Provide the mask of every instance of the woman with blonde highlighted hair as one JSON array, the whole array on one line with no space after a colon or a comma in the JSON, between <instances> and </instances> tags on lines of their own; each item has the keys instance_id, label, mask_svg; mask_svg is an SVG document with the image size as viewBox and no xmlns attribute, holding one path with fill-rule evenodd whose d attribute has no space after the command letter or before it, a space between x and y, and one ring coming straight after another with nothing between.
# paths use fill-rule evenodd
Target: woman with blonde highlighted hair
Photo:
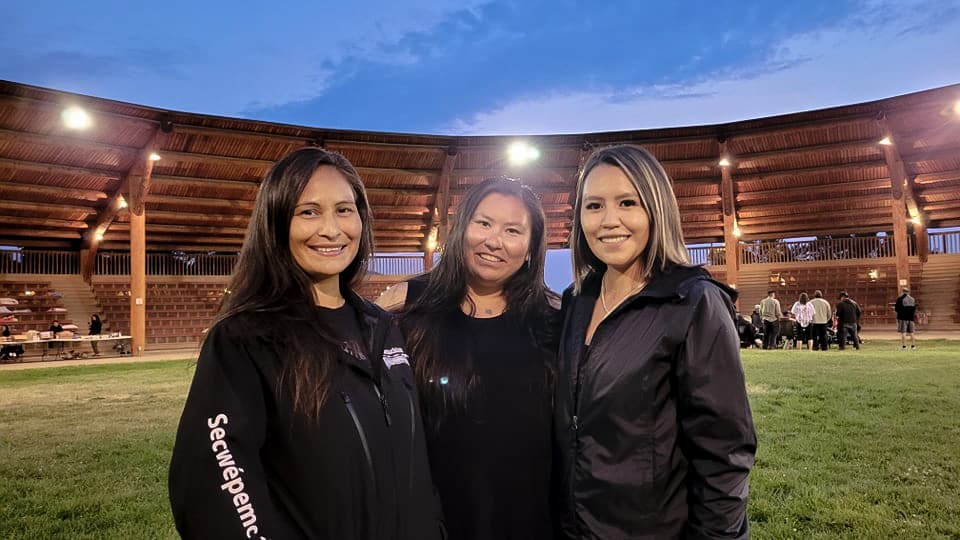
<instances>
[{"instance_id":1,"label":"woman with blonde highlighted hair","mask_svg":"<svg viewBox=\"0 0 960 540\"><path fill-rule=\"evenodd\" d=\"M747 538L748 475L754 460L756 441L739 354L732 289L714 281L703 268L691 266L684 243L679 210L668 175L650 152L635 146L623 145L599 149L587 159L579 176L570 243L576 282L565 292L554 423L561 486L558 530L561 538Z\"/></svg>"}]
</instances>

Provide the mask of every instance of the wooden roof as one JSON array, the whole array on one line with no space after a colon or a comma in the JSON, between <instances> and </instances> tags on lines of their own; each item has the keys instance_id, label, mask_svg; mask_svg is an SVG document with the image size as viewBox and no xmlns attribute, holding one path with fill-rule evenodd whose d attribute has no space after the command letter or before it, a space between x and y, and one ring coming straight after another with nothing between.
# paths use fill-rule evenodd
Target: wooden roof
<instances>
[{"instance_id":1,"label":"wooden roof","mask_svg":"<svg viewBox=\"0 0 960 540\"><path fill-rule=\"evenodd\" d=\"M169 111L0 81L0 243L33 246L80 248L84 234L108 224L100 249L128 249L129 226L126 211L110 211L118 193L126 196L126 178L149 146L159 152L146 198L147 250L237 251L240 246L260 180L273 162L302 145L319 145L343 153L360 170L374 208L377 251L422 251L448 188L449 213L454 211L465 189L485 178L501 174L520 178L539 192L548 214L550 247L565 247L572 213L571 195L580 161L596 146L625 142L640 144L654 152L674 180L688 242L723 241L720 148L730 157L736 215L744 240L893 230L891 171L901 159L906 175L907 206L931 227L960 225L960 84L867 103L718 125L616 132L522 137L542 150L534 166L513 169L506 161L506 148L517 136L434 136L323 129ZM70 104L84 107L93 118L93 126L83 131L68 130L61 120L61 111ZM888 135L895 142L889 157L878 141Z\"/></svg>"}]
</instances>

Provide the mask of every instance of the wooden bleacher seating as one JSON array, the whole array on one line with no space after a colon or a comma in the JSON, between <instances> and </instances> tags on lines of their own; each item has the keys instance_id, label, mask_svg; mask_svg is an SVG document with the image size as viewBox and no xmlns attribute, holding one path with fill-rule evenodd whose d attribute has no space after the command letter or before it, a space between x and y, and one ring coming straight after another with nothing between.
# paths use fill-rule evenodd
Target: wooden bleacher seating
<instances>
[{"instance_id":1,"label":"wooden bleacher seating","mask_svg":"<svg viewBox=\"0 0 960 540\"><path fill-rule=\"evenodd\" d=\"M49 282L27 281L5 281L0 284L0 298L12 298L17 300L17 304L4 306L13 313L0 313L0 317L15 317L16 321L0 323L9 325L15 333L24 333L30 331L46 331L53 320L57 320L63 325L73 324L68 312L64 309L60 295L54 290ZM29 295L25 292L30 290L35 294ZM31 310L26 312L21 310Z\"/></svg>"},{"instance_id":2,"label":"wooden bleacher seating","mask_svg":"<svg viewBox=\"0 0 960 540\"><path fill-rule=\"evenodd\" d=\"M816 267L805 268L800 266L789 268L771 270L769 278L769 289L775 290L783 310L788 310L798 298L801 292L805 292L812 298L815 290L821 290L824 296L834 307L837 302L840 291L845 291L859 304L863 313L862 322L863 326L896 325L896 315L892 306L900 292L897 280L896 267L891 265L860 265L858 266ZM916 297L921 293L922 287L921 270L919 265L913 264L911 268L911 294ZM873 270L877 271L876 279L871 278L869 274Z\"/></svg>"}]
</instances>

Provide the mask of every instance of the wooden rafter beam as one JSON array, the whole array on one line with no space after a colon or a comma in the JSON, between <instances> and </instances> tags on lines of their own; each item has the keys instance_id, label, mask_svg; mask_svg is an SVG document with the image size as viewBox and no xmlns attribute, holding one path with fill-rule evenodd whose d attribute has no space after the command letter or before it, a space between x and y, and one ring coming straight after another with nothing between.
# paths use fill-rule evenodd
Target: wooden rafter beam
<instances>
[{"instance_id":1,"label":"wooden rafter beam","mask_svg":"<svg viewBox=\"0 0 960 540\"><path fill-rule=\"evenodd\" d=\"M825 221L831 221L837 218L837 212L812 212L800 214L784 215L765 216L749 218L741 218L739 222L741 226L761 226L767 224L800 223L808 224L814 226ZM864 218L881 217L889 221L889 208L880 208L865 210L858 210L855 215L859 218Z\"/></svg>"},{"instance_id":2,"label":"wooden rafter beam","mask_svg":"<svg viewBox=\"0 0 960 540\"><path fill-rule=\"evenodd\" d=\"M926 161L949 160L954 160L960 157L960 147L953 145L948 145L944 146L932 147L912 150L909 154L901 152L902 161L910 163L914 163Z\"/></svg>"},{"instance_id":3,"label":"wooden rafter beam","mask_svg":"<svg viewBox=\"0 0 960 540\"><path fill-rule=\"evenodd\" d=\"M171 162L193 164L218 164L262 170L265 173L274 163L274 161L248 158L208 154L171 151L160 151L161 161L165 164Z\"/></svg>"},{"instance_id":4,"label":"wooden rafter beam","mask_svg":"<svg viewBox=\"0 0 960 540\"><path fill-rule=\"evenodd\" d=\"M395 176L414 177L431 179L439 175L438 171L430 169L391 168L384 167L354 166L362 178L373 176Z\"/></svg>"},{"instance_id":5,"label":"wooden rafter beam","mask_svg":"<svg viewBox=\"0 0 960 540\"><path fill-rule=\"evenodd\" d=\"M17 216L0 215L0 223L15 225L22 227L40 227L78 229L84 229L88 228L88 224L83 221L77 220L68 220L49 218L37 218Z\"/></svg>"},{"instance_id":6,"label":"wooden rafter beam","mask_svg":"<svg viewBox=\"0 0 960 540\"><path fill-rule=\"evenodd\" d=\"M920 198L926 199L927 197L944 195L957 197L960 196L960 186L944 186L940 187L921 187L918 194Z\"/></svg>"},{"instance_id":7,"label":"wooden rafter beam","mask_svg":"<svg viewBox=\"0 0 960 540\"><path fill-rule=\"evenodd\" d=\"M80 176L91 176L103 178L117 179L123 176L122 172L104 170L95 168L60 165L4 158L0 158L0 167L5 168L12 168L25 171L48 174Z\"/></svg>"},{"instance_id":8,"label":"wooden rafter beam","mask_svg":"<svg viewBox=\"0 0 960 540\"><path fill-rule=\"evenodd\" d=\"M232 223L241 226L246 226L249 216L243 215L214 214L202 212L169 211L165 210L151 210L147 217L147 223L155 223L160 221L171 220L179 222L200 223Z\"/></svg>"},{"instance_id":9,"label":"wooden rafter beam","mask_svg":"<svg viewBox=\"0 0 960 540\"><path fill-rule=\"evenodd\" d=\"M30 194L42 194L49 197L75 199L95 202L109 197L105 192L97 190L71 188L47 185L12 182L0 182L0 191Z\"/></svg>"},{"instance_id":10,"label":"wooden rafter beam","mask_svg":"<svg viewBox=\"0 0 960 540\"><path fill-rule=\"evenodd\" d=\"M21 211L40 212L82 213L87 215L95 213L96 209L94 206L86 204L64 204L41 202L20 201L7 199L0 199L0 209Z\"/></svg>"},{"instance_id":11,"label":"wooden rafter beam","mask_svg":"<svg viewBox=\"0 0 960 540\"><path fill-rule=\"evenodd\" d=\"M891 202L889 198L878 198L857 201L859 209L848 209L851 201L839 200L813 201L785 204L744 206L738 211L740 218L787 215L821 211L832 212L838 215L846 214L853 215L866 209L873 208L889 208Z\"/></svg>"},{"instance_id":12,"label":"wooden rafter beam","mask_svg":"<svg viewBox=\"0 0 960 540\"><path fill-rule=\"evenodd\" d=\"M379 217L383 214L397 214L421 216L430 212L431 210L429 206L409 205L372 205L375 217L375 218Z\"/></svg>"},{"instance_id":13,"label":"wooden rafter beam","mask_svg":"<svg viewBox=\"0 0 960 540\"><path fill-rule=\"evenodd\" d=\"M199 236L188 234L179 235L161 234L147 232L146 235L147 242L177 242L186 244L197 243L215 243L223 245L241 245L245 239L219 236ZM118 241L129 240L130 236L127 232L110 232L103 236L104 240L113 241Z\"/></svg>"},{"instance_id":14,"label":"wooden rafter beam","mask_svg":"<svg viewBox=\"0 0 960 540\"><path fill-rule=\"evenodd\" d=\"M849 163L778 170L760 173L755 173L738 175L737 181L739 185L746 182L756 181L787 176L803 176L811 174L817 174L861 169L866 168L885 167L887 163L883 160L869 160L864 161Z\"/></svg>"},{"instance_id":15,"label":"wooden rafter beam","mask_svg":"<svg viewBox=\"0 0 960 540\"><path fill-rule=\"evenodd\" d=\"M33 145L63 147L80 150L92 153L109 153L116 154L122 157L127 157L138 152L139 148L126 146L96 142L81 137L38 133L5 129L0 128L0 141L24 143Z\"/></svg>"},{"instance_id":16,"label":"wooden rafter beam","mask_svg":"<svg viewBox=\"0 0 960 540\"><path fill-rule=\"evenodd\" d=\"M932 173L922 173L914 176L914 180L916 184L924 184L935 183L945 181L950 181L960 179L960 168Z\"/></svg>"},{"instance_id":17,"label":"wooden rafter beam","mask_svg":"<svg viewBox=\"0 0 960 540\"><path fill-rule=\"evenodd\" d=\"M874 150L879 154L881 152L877 137L871 137L863 139L795 147L776 150L740 154L734 155L735 165L743 162L801 156L813 153L818 153L830 151L841 151Z\"/></svg>"},{"instance_id":18,"label":"wooden rafter beam","mask_svg":"<svg viewBox=\"0 0 960 540\"><path fill-rule=\"evenodd\" d=\"M208 234L209 235L242 236L246 235L246 229L241 227L202 226L198 225L178 225L147 223L147 234L156 233ZM109 230L112 232L127 232L131 229L129 223L114 223Z\"/></svg>"},{"instance_id":19,"label":"wooden rafter beam","mask_svg":"<svg viewBox=\"0 0 960 540\"><path fill-rule=\"evenodd\" d=\"M848 182L840 182L825 184L808 185L785 188L777 188L760 190L742 191L737 194L737 201L742 202L771 199L779 195L786 195L798 193L812 195L823 189L829 189L831 193L879 189L890 189L890 178L882 178L868 180Z\"/></svg>"},{"instance_id":20,"label":"wooden rafter beam","mask_svg":"<svg viewBox=\"0 0 960 540\"><path fill-rule=\"evenodd\" d=\"M245 212L249 212L253 209L255 202L248 200L222 199L215 198L185 197L167 195L147 194L145 200L146 204L163 204L180 206L185 207L207 207L212 208L241 210Z\"/></svg>"},{"instance_id":21,"label":"wooden rafter beam","mask_svg":"<svg viewBox=\"0 0 960 540\"><path fill-rule=\"evenodd\" d=\"M59 238L73 240L78 240L82 239L80 231L60 230L21 229L13 229L5 230L3 234L6 236L22 237Z\"/></svg>"},{"instance_id":22,"label":"wooden rafter beam","mask_svg":"<svg viewBox=\"0 0 960 540\"><path fill-rule=\"evenodd\" d=\"M170 185L193 188L200 187L207 187L217 189L241 189L255 191L259 186L259 181L249 181L199 177L190 177L166 175L158 175L154 174L152 177L154 182Z\"/></svg>"}]
</instances>

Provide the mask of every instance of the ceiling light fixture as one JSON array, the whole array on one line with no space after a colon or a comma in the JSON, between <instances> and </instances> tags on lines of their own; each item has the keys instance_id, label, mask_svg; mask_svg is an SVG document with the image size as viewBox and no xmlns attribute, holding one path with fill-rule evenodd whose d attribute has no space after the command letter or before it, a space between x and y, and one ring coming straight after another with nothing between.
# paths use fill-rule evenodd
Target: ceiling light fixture
<instances>
[{"instance_id":1,"label":"ceiling light fixture","mask_svg":"<svg viewBox=\"0 0 960 540\"><path fill-rule=\"evenodd\" d=\"M510 145L508 149L508 154L509 162L513 165L524 165L533 161L536 161L541 156L539 149L525 142L519 141Z\"/></svg>"},{"instance_id":2,"label":"ceiling light fixture","mask_svg":"<svg viewBox=\"0 0 960 540\"><path fill-rule=\"evenodd\" d=\"M67 128L72 129L86 129L92 125L92 121L90 116L83 108L76 106L72 106L63 110L61 114L61 118Z\"/></svg>"}]
</instances>

